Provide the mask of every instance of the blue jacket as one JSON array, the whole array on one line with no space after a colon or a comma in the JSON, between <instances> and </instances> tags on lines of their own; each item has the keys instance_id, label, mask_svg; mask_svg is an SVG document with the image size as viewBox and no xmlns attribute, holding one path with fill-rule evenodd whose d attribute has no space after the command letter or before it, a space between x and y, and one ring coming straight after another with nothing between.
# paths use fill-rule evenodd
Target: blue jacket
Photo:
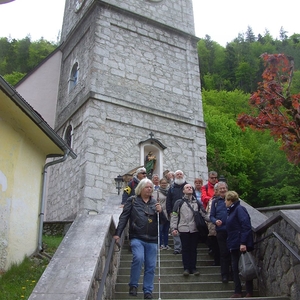
<instances>
[{"instance_id":1,"label":"blue jacket","mask_svg":"<svg viewBox=\"0 0 300 300\"><path fill-rule=\"evenodd\" d=\"M227 214L227 209L225 203L225 199L221 197L216 197L212 202L210 215L210 219L213 224L216 224L217 219L222 221L222 225L220 226L216 226L216 231L224 231L226 230Z\"/></svg>"},{"instance_id":2,"label":"blue jacket","mask_svg":"<svg viewBox=\"0 0 300 300\"><path fill-rule=\"evenodd\" d=\"M228 216L226 224L226 228L228 236L227 239L227 245L229 250L239 250L241 244L246 245L247 247L247 251L253 250L253 236L250 217L245 207L241 206L239 200L230 206L228 212Z\"/></svg>"}]
</instances>

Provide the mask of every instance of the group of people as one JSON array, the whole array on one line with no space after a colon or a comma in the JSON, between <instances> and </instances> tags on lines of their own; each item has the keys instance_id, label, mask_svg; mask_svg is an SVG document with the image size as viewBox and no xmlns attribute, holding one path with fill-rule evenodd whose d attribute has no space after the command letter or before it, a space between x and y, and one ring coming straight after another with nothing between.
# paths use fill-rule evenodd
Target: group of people
<instances>
[{"instance_id":1,"label":"group of people","mask_svg":"<svg viewBox=\"0 0 300 300\"><path fill-rule=\"evenodd\" d=\"M133 178L125 189L122 198L122 204L123 208L114 237L117 243L128 222L129 224L129 239L133 257L129 285L129 296L137 296L138 284L143 264L144 268L143 291L145 299L152 299L156 263L157 251L162 250L170 250L169 241L169 233L173 238L175 255L182 254L183 276L188 276L192 274L196 276L200 274L197 268L197 246L199 242L199 233L194 218L194 211L198 211L207 223L209 230L207 239L201 241L207 243L209 251L214 258L214 265L221 265L221 277L223 283L228 283L231 269L235 286L235 291L231 298L238 298L242 296L242 288L239 276L238 264L240 253L253 250L253 241L250 217L246 210L240 203L238 194L233 191L229 191L226 182L218 180L217 172L213 171L209 172L208 182L204 186L202 178L196 178L193 186L187 182L183 171L179 170L167 173L166 177L159 179L158 174L153 174L151 180L147 176L146 168L139 168ZM253 297L253 284L250 280L246 285L246 297ZM160 240L158 242L158 227Z\"/></svg>"}]
</instances>

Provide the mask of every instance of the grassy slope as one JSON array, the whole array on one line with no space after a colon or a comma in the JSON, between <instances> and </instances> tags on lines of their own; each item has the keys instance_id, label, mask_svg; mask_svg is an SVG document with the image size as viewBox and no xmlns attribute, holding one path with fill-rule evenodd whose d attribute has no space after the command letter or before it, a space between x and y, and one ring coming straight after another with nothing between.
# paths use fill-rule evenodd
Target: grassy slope
<instances>
[{"instance_id":1,"label":"grassy slope","mask_svg":"<svg viewBox=\"0 0 300 300\"><path fill-rule=\"evenodd\" d=\"M28 299L31 293L42 274L49 263L49 259L45 258L25 257L22 263L18 265L14 265L4 274L0 278L0 290L1 300L9 300L24 299ZM52 256L55 252L63 238L62 236L43 236L44 251L48 254Z\"/></svg>"}]
</instances>

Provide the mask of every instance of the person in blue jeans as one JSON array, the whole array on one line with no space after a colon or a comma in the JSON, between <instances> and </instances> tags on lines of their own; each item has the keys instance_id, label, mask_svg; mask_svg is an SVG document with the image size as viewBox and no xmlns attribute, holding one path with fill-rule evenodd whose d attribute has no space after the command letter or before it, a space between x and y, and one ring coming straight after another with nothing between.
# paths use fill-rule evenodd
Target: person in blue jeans
<instances>
[{"instance_id":1,"label":"person in blue jeans","mask_svg":"<svg viewBox=\"0 0 300 300\"><path fill-rule=\"evenodd\" d=\"M142 267L144 264L144 274L143 285L144 299L153 299L152 293L154 286L154 280L156 263L158 242L158 211L160 223L166 221L160 203L155 200L152 196L153 190L153 184L151 180L147 178L140 181L135 190L135 196L128 198L123 208L123 210L119 218L119 222L115 232L114 238L117 243L129 220L129 238L133 257L131 267L129 286L129 296L137 296L137 290Z\"/></svg>"}]
</instances>

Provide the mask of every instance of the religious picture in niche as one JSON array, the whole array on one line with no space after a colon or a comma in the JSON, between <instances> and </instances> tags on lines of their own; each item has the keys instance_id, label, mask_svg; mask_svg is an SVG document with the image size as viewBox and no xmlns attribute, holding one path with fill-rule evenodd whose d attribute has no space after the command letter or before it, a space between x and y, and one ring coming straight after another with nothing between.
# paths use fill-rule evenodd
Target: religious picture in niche
<instances>
[{"instance_id":1,"label":"religious picture in niche","mask_svg":"<svg viewBox=\"0 0 300 300\"><path fill-rule=\"evenodd\" d=\"M147 177L151 179L153 174L154 168L155 170L156 162L157 160L155 155L154 155L152 151L149 151L148 155L146 155L145 162L145 166L147 174Z\"/></svg>"}]
</instances>

